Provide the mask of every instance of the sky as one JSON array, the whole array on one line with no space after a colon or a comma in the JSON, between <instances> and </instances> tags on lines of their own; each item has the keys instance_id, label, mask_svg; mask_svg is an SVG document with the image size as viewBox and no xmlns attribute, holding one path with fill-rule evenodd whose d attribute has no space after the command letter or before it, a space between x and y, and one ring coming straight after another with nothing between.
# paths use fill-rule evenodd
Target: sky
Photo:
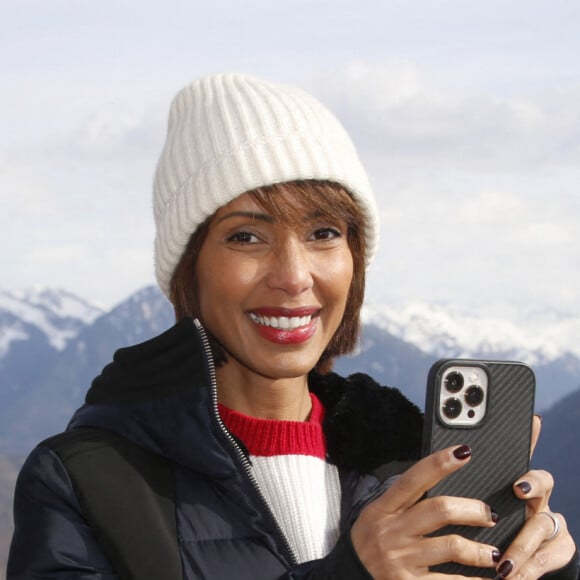
<instances>
[{"instance_id":1,"label":"sky","mask_svg":"<svg viewBox=\"0 0 580 580\"><path fill-rule=\"evenodd\" d=\"M356 145L378 198L382 233L379 252L368 277L368 302L394 305L417 300L458 305L483 310L511 304L527 310L555 309L563 313L580 314L580 244L577 240L580 207L580 3L575 0L374 0L215 0L211 2L132 0L1 0L0 65L3 80L0 98L0 288L15 291L35 286L61 287L104 307L112 307L143 286L154 283L153 260L152 178L164 138L169 104L174 94L191 80L212 72L239 71L298 86L314 94L341 119Z\"/></svg>"}]
</instances>

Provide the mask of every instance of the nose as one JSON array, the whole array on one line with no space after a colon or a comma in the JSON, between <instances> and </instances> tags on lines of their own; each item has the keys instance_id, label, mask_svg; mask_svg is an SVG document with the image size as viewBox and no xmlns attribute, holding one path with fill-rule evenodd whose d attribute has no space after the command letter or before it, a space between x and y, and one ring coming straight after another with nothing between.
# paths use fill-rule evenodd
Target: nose
<instances>
[{"instance_id":1,"label":"nose","mask_svg":"<svg viewBox=\"0 0 580 580\"><path fill-rule=\"evenodd\" d=\"M305 244L295 237L289 237L281 243L277 245L271 256L271 260L267 279L268 284L271 288L281 290L291 296L295 296L311 288L313 284L312 262L309 251Z\"/></svg>"}]
</instances>

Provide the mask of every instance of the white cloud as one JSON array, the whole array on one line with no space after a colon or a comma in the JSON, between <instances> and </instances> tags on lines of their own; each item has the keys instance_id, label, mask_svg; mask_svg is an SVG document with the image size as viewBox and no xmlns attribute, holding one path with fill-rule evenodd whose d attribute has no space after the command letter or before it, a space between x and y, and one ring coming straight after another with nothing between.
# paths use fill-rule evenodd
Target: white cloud
<instances>
[{"instance_id":1,"label":"white cloud","mask_svg":"<svg viewBox=\"0 0 580 580\"><path fill-rule=\"evenodd\" d=\"M115 161L120 165L132 160L142 159L153 165L156 157L160 150L164 134L166 119L166 111L156 104L145 110L141 110L126 103L115 103L106 105L92 113L88 118L84 119L65 144L63 154L69 156L100 162L107 159Z\"/></svg>"},{"instance_id":2,"label":"white cloud","mask_svg":"<svg viewBox=\"0 0 580 580\"><path fill-rule=\"evenodd\" d=\"M154 144L157 126L146 119L116 116L109 111L105 114L100 113L64 141L18 148L3 156L0 175L1 206L0 215L0 246L2 250L3 275L0 285L18 288L39 284L66 288L90 300L110 305L142 286L153 283L152 261L153 225L151 205L152 178L156 154ZM137 132L146 137L136 139ZM119 263L125 257L124 266Z\"/></svg>"},{"instance_id":3,"label":"white cloud","mask_svg":"<svg viewBox=\"0 0 580 580\"><path fill-rule=\"evenodd\" d=\"M514 192L477 192L476 187L463 198L433 196L424 183L425 190L413 199L395 201L396 208L383 217L383 231L377 263L371 271L369 297L373 300L401 302L416 299L431 301L455 302L475 307L484 304L510 302L528 307L557 306L577 313L577 289L580 285L580 277L576 265L580 263L580 249L575 242L577 214L566 214L566 208L551 204L548 197L543 203Z\"/></svg>"},{"instance_id":4,"label":"white cloud","mask_svg":"<svg viewBox=\"0 0 580 580\"><path fill-rule=\"evenodd\" d=\"M469 196L463 199L457 208L455 214L460 221L469 225L486 223L490 224L501 225L518 223L526 219L529 210L521 197L507 191L483 191L479 195L473 196Z\"/></svg>"},{"instance_id":5,"label":"white cloud","mask_svg":"<svg viewBox=\"0 0 580 580\"><path fill-rule=\"evenodd\" d=\"M520 243L522 247L529 249L536 249L546 253L560 249L565 250L569 244L574 244L577 236L568 223L567 225L563 220L556 223L552 222L537 222L524 225L517 233L515 240Z\"/></svg>"},{"instance_id":6,"label":"white cloud","mask_svg":"<svg viewBox=\"0 0 580 580\"><path fill-rule=\"evenodd\" d=\"M87 248L79 243L68 243L64 244L52 243L48 245L39 245L32 248L26 253L18 257L22 261L32 267L36 264L40 264L49 269L53 269L58 268L61 273L63 268L67 268L73 264L80 264L88 258Z\"/></svg>"},{"instance_id":7,"label":"white cloud","mask_svg":"<svg viewBox=\"0 0 580 580\"><path fill-rule=\"evenodd\" d=\"M349 127L363 155L382 159L386 162L408 160L430 165L443 164L454 169L507 171L532 165L565 164L578 161L574 157L580 142L577 129L580 116L580 84L546 90L542 96L534 93L502 96L489 92L458 92L441 87L415 62L395 60L378 63L357 62L311 80L312 87Z\"/></svg>"}]
</instances>

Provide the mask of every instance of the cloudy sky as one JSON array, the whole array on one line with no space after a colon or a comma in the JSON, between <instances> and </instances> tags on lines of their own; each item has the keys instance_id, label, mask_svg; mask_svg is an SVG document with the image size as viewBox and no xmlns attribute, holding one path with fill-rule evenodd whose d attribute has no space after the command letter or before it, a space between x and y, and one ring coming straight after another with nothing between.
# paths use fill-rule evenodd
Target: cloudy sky
<instances>
[{"instance_id":1,"label":"cloudy sky","mask_svg":"<svg viewBox=\"0 0 580 580\"><path fill-rule=\"evenodd\" d=\"M356 0L215 0L211 2L132 0L1 0L0 45L0 260L0 288L15 290L37 285L64 287L91 301L110 307L141 286L153 283L151 193L152 174L163 142L168 105L174 93L191 80L208 72L241 71L300 86L314 93L338 115L351 133L371 177L381 208L382 246L369 279L369 301L395 304L410 300L448 302L485 309L497 304L514 303L532 309L551 307L579 315L580 259L580 58L580 3L575 0Z\"/></svg>"}]
</instances>

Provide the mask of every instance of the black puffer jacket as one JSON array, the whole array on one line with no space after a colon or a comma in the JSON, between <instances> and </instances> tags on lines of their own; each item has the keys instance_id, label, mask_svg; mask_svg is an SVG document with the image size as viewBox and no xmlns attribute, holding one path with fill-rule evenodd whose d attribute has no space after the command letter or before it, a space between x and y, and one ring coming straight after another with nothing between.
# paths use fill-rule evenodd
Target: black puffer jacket
<instances>
[{"instance_id":1,"label":"black puffer jacket","mask_svg":"<svg viewBox=\"0 0 580 580\"><path fill-rule=\"evenodd\" d=\"M165 333L138 346L119 350L113 360L93 382L84 406L77 411L66 432L41 443L30 455L19 477L15 501L15 530L8 567L8 579L40 578L111 579L124 578L165 580L190 579L243 579L310 578L354 579L370 577L358 560L350 543L348 529L363 505L382 491L384 483L372 473L380 465L417 459L420 448L422 418L419 410L395 389L381 387L362 373L345 379L334 374L310 376L310 385L326 409L324 428L327 438L328 460L339 467L342 487L341 538L327 558L297 565L276 522L252 480L244 448L226 431L218 415L213 369L205 332L190 319L185 319Z\"/></svg>"}]
</instances>

